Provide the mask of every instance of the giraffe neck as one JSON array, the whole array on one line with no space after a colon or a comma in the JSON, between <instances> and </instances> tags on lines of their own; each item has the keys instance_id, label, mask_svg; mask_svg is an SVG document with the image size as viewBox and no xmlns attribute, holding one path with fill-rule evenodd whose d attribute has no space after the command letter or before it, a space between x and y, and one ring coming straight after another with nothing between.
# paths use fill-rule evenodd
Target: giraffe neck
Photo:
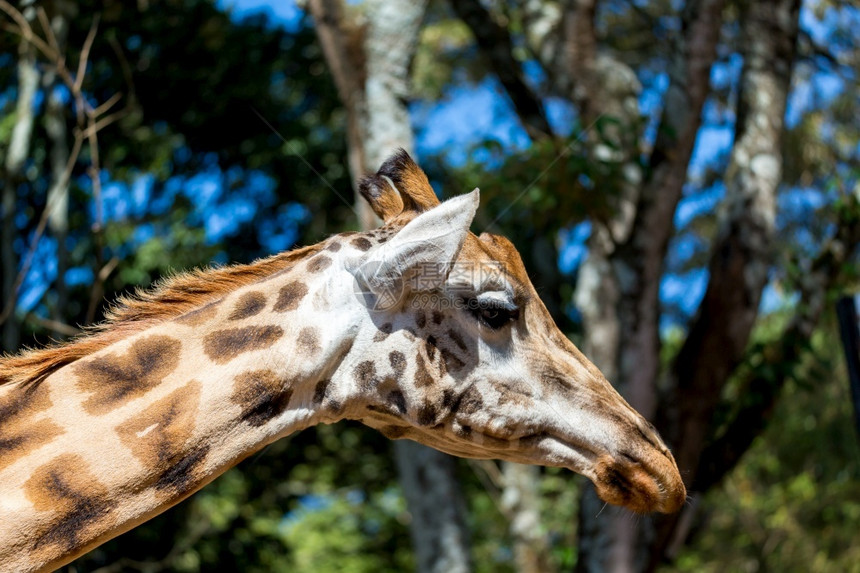
<instances>
[{"instance_id":1,"label":"giraffe neck","mask_svg":"<svg viewBox=\"0 0 860 573\"><path fill-rule=\"evenodd\" d=\"M319 252L292 270L280 272L176 318L160 322L64 367L37 384L0 384L0 413L4 413L0 438L0 568L19 571L53 569L178 503L231 467L274 440L320 422L333 422L345 416L353 397L351 377L342 376L340 366L349 356L360 320L326 302L331 289L346 289L329 252Z\"/></svg>"}]
</instances>

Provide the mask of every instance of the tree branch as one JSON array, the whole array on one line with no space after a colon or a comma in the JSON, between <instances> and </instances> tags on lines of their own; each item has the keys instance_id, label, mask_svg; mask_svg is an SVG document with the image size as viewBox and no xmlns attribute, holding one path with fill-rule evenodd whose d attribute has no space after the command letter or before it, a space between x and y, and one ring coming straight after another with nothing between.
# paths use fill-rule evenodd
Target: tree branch
<instances>
[{"instance_id":1,"label":"tree branch","mask_svg":"<svg viewBox=\"0 0 860 573\"><path fill-rule=\"evenodd\" d=\"M451 2L452 7L457 15L470 29L481 52L487 57L491 67L509 96L517 113L530 137L534 139L541 139L553 134L546 117L542 102L526 83L520 63L513 57L513 44L508 30L495 22L489 12L476 0L457 0Z\"/></svg>"},{"instance_id":2,"label":"tree branch","mask_svg":"<svg viewBox=\"0 0 860 573\"><path fill-rule=\"evenodd\" d=\"M682 34L677 40L669 70L670 81L654 147L650 159L650 173L641 197L633 242L639 242L649 262L662 261L673 227L673 216L683 188L696 136L701 125L701 111L710 90L710 72L715 59L722 21L721 15L726 0L689 0L681 16ZM650 236L646 241L644 234Z\"/></svg>"},{"instance_id":3,"label":"tree branch","mask_svg":"<svg viewBox=\"0 0 860 573\"><path fill-rule=\"evenodd\" d=\"M69 185L64 176L69 157L69 149L66 104L54 88L62 83L54 72L49 70L43 75L42 83L45 94L45 100L43 125L45 133L50 144L48 157L51 175L51 183L48 189L46 203L54 205L48 218L48 230L55 240L56 276L53 286L56 297L51 309L52 322L59 326L51 330L58 336L69 336L69 330L62 327L67 309L68 297L66 278L69 262L69 255L66 243L68 232L69 202ZM64 53L73 5L63 1L57 1L54 6L54 13L50 21L45 10L38 10L38 16L43 30L54 50L58 53Z\"/></svg>"},{"instance_id":4,"label":"tree branch","mask_svg":"<svg viewBox=\"0 0 860 573\"><path fill-rule=\"evenodd\" d=\"M565 95L572 98L578 109L580 124L587 132L590 151L595 161L616 163L616 172L620 175L612 190L606 190L613 194L616 205L614 218L606 222L597 221L599 230L593 234L592 247L599 248L607 257L614 252L617 245L626 241L632 228L642 177L639 145L641 122L638 97L641 91L641 84L632 68L608 52L599 51L595 27L596 0L568 0L562 3L565 9L563 16L563 47L561 51L565 78L561 83L568 91Z\"/></svg>"},{"instance_id":5,"label":"tree branch","mask_svg":"<svg viewBox=\"0 0 860 573\"><path fill-rule=\"evenodd\" d=\"M776 403L785 384L808 350L808 342L828 300L831 291L860 243L860 196L855 194L839 212L837 219L837 229L800 278L799 284L800 298L796 313L779 338L751 351L763 361L763 366L751 371L740 383L745 389L742 396L744 403L740 405L726 429L703 449L689 490L691 499L698 500L702 494L716 485L733 470L758 436L764 431L772 418ZM679 514L663 518L660 522L658 537L648 570L655 570L663 556L672 560L683 544L694 523L695 502Z\"/></svg>"},{"instance_id":6,"label":"tree branch","mask_svg":"<svg viewBox=\"0 0 860 573\"><path fill-rule=\"evenodd\" d=\"M73 337L79 335L83 332L81 329L75 327L53 319L43 318L33 313L29 313L26 317L27 321L32 322L41 327L52 331L66 337Z\"/></svg>"},{"instance_id":7,"label":"tree branch","mask_svg":"<svg viewBox=\"0 0 860 573\"><path fill-rule=\"evenodd\" d=\"M658 377L660 348L659 326L660 314L659 291L667 248L674 229L673 218L687 178L687 171L697 133L701 124L701 111L709 90L710 70L716 56L724 0L689 0L681 17L682 29L670 66L670 80L656 143L651 156L650 175L641 190L629 241L619 254L636 279L628 282L623 302L631 307L626 314L639 318L627 327L627 343L637 358L627 361L628 369L624 372L634 403L641 404L647 415L652 415L656 406L655 383Z\"/></svg>"},{"instance_id":8,"label":"tree branch","mask_svg":"<svg viewBox=\"0 0 860 573\"><path fill-rule=\"evenodd\" d=\"M776 210L776 192L781 179L782 163L780 148L787 97L796 50L800 0L752 0L742 18L744 67L741 77L735 140L725 177L726 195L719 217L719 224L709 263L709 284L687 337L672 367L668 394L661 402L656 421L662 434L672 446L676 461L688 487L698 482L697 471L723 387L744 356L769 271ZM651 550L650 570L656 568L670 544L675 545L686 535L678 526L681 514L661 518Z\"/></svg>"},{"instance_id":9,"label":"tree branch","mask_svg":"<svg viewBox=\"0 0 860 573\"><path fill-rule=\"evenodd\" d=\"M565 86L578 108L581 125L599 127L588 138L589 151L594 160L614 164L614 171L619 175L604 192L610 193L615 206L614 215L607 221L593 221L588 257L580 269L575 299L582 312L587 335L585 351L634 408L647 418L653 416L653 380L641 386L631 376L631 364L640 359L641 353L630 344L629 335L640 319L626 302L632 299L629 292L632 267L617 247L626 243L633 226L642 179L639 144L642 125L638 97L642 87L635 73L627 64L605 51L599 51L594 21L596 10L596 0L567 0L563 17L565 81L556 84ZM597 520L600 509L593 487L587 486L581 498L578 571L633 570L638 525L618 511L612 511Z\"/></svg>"},{"instance_id":10,"label":"tree branch","mask_svg":"<svg viewBox=\"0 0 860 573\"><path fill-rule=\"evenodd\" d=\"M399 146L413 153L414 138L407 105L410 95L410 73L427 4L426 0L414 1L370 0L365 3L367 20L364 48L366 59L366 75L364 87L367 107L363 119L366 170L373 173Z\"/></svg>"},{"instance_id":11,"label":"tree branch","mask_svg":"<svg viewBox=\"0 0 860 573\"><path fill-rule=\"evenodd\" d=\"M6 13L15 24L9 29L41 52L53 66L53 70L68 88L75 103L78 123L72 150L68 156L65 170L54 184L60 187L67 186L85 140L87 141L92 163L88 171L93 187L93 193L96 204L96 220L93 228L98 246L102 244L102 219L101 215L98 140L98 132L127 112L128 108L105 117L99 116L115 104L118 96L114 96L104 104L94 108L87 99L82 89L89 53L98 28L98 16L94 17L78 63L78 77L72 76L66 64L65 55L55 47L59 45L43 9L39 8L39 18L46 30L47 40L36 35L27 19L15 7L5 0L0 0L0 11ZM56 199L62 195L56 194L47 203L37 226L20 270L0 314L0 325L14 312L20 289L32 263L39 242L44 232L52 212L62 202ZM98 268L102 267L100 247L97 251Z\"/></svg>"},{"instance_id":12,"label":"tree branch","mask_svg":"<svg viewBox=\"0 0 860 573\"><path fill-rule=\"evenodd\" d=\"M357 182L367 171L362 120L366 106L365 80L367 71L364 56L364 27L349 26L343 15L343 0L308 0L307 7L313 17L317 37L336 87L340 100L346 109L347 117L348 162L352 176L355 206L360 219L359 224L361 228L370 228L375 222L374 215L368 204L361 198L358 191Z\"/></svg>"},{"instance_id":13,"label":"tree branch","mask_svg":"<svg viewBox=\"0 0 860 573\"><path fill-rule=\"evenodd\" d=\"M341 101L348 108L353 108L363 92L365 71L361 38L355 37L358 30L348 30L343 16L343 0L308 0L307 6L314 20L315 30Z\"/></svg>"},{"instance_id":14,"label":"tree branch","mask_svg":"<svg viewBox=\"0 0 860 573\"><path fill-rule=\"evenodd\" d=\"M768 275L776 205L775 195L781 178L780 142L798 29L799 0L780 0L777 4L760 0L752 2L744 20L745 67L742 73L735 141L726 175L726 195L709 266L710 280L698 313L674 365L673 379L677 382L674 399L667 402L676 407L666 432L674 445L677 463L692 482L713 412L725 383L742 358L757 314L761 293Z\"/></svg>"},{"instance_id":15,"label":"tree branch","mask_svg":"<svg viewBox=\"0 0 860 573\"><path fill-rule=\"evenodd\" d=\"M745 389L746 403L740 408L727 429L703 450L692 489L703 493L720 482L736 465L758 435L766 428L781 390L804 355L810 339L828 300L829 294L841 275L845 265L860 244L860 197L849 197L849 206L841 208L834 234L828 241L800 279L800 298L797 312L779 338L757 352L762 357L764 364L772 366L777 376L764 376L761 367L750 373L751 379L741 383Z\"/></svg>"},{"instance_id":16,"label":"tree branch","mask_svg":"<svg viewBox=\"0 0 860 573\"><path fill-rule=\"evenodd\" d=\"M570 71L565 75L569 78L567 87L572 94L582 116L582 123L589 124L593 123L599 115L606 112L605 106L608 102L602 96L603 91L599 86L600 77L597 71L597 41L594 23L596 8L596 0L567 0L563 19L564 62Z\"/></svg>"}]
</instances>

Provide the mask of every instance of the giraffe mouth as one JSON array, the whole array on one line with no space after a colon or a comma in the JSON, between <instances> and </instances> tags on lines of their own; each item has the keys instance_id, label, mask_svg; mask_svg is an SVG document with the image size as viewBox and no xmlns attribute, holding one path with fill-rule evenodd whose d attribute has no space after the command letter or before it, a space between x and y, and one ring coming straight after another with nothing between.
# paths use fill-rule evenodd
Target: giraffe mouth
<instances>
[{"instance_id":1,"label":"giraffe mouth","mask_svg":"<svg viewBox=\"0 0 860 573\"><path fill-rule=\"evenodd\" d=\"M548 432L531 427L522 428L517 431L499 430L497 426L469 425L456 421L450 426L453 433L460 439L454 444L438 447L455 455L463 456L465 451L469 452L466 457L473 457L489 459L503 459L519 463L560 467L588 476L587 469L598 456L585 443L573 442L558 437ZM468 439L468 446L464 447L462 438Z\"/></svg>"},{"instance_id":2,"label":"giraffe mouth","mask_svg":"<svg viewBox=\"0 0 860 573\"><path fill-rule=\"evenodd\" d=\"M592 481L599 497L607 503L624 507L634 512L643 514L652 512L673 513L679 510L686 501L686 490L674 460L668 450L653 450L638 458L624 452L614 456L607 453L598 453L583 443L575 442L544 432L524 439L544 453L545 459L532 463L561 466L587 477Z\"/></svg>"},{"instance_id":3,"label":"giraffe mouth","mask_svg":"<svg viewBox=\"0 0 860 573\"><path fill-rule=\"evenodd\" d=\"M471 426L458 419L449 424L441 423L428 428L414 428L392 438L410 438L455 456L484 459L502 459L522 463L562 467L585 476L592 481L599 497L607 503L624 507L636 513L662 512L671 513L678 511L686 499L686 492L673 458L667 450L656 449L640 459L622 452L616 456L597 451L584 441L573 440L545 431L527 427L515 432L503 429L505 425ZM439 443L437 432L445 426L457 439Z\"/></svg>"},{"instance_id":4,"label":"giraffe mouth","mask_svg":"<svg viewBox=\"0 0 860 573\"><path fill-rule=\"evenodd\" d=\"M616 459L602 455L595 466L593 482L599 497L608 503L623 506L637 513L647 513L652 512L671 513L678 512L686 500L686 490L672 459L670 463L661 462L653 458L644 463L623 455ZM672 458L663 456L667 462Z\"/></svg>"}]
</instances>

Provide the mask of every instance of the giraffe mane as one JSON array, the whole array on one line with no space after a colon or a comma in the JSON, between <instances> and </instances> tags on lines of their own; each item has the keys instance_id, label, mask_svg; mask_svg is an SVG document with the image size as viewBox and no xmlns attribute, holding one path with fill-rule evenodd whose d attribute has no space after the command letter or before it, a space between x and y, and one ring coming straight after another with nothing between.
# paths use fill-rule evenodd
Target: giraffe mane
<instances>
[{"instance_id":1,"label":"giraffe mane","mask_svg":"<svg viewBox=\"0 0 860 573\"><path fill-rule=\"evenodd\" d=\"M17 383L22 385L38 383L59 369L157 323L175 318L213 302L240 287L257 282L279 271L285 270L296 262L321 251L322 243L271 256L252 263L191 270L161 279L150 289L137 289L133 294L121 296L108 310L104 322L85 328L84 333L70 341L42 348L28 349L18 354L0 356L0 385Z\"/></svg>"}]
</instances>

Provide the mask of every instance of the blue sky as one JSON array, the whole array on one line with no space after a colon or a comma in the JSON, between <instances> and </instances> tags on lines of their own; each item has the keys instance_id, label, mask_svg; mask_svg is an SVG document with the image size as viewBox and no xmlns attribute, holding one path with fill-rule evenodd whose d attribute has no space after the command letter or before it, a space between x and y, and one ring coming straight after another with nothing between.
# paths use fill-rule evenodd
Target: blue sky
<instances>
[{"instance_id":1,"label":"blue sky","mask_svg":"<svg viewBox=\"0 0 860 573\"><path fill-rule=\"evenodd\" d=\"M274 23L292 31L301 18L303 13L292 0L219 0L215 3L223 10L229 10L235 18L239 18L260 13L264 14Z\"/></svg>"}]
</instances>

